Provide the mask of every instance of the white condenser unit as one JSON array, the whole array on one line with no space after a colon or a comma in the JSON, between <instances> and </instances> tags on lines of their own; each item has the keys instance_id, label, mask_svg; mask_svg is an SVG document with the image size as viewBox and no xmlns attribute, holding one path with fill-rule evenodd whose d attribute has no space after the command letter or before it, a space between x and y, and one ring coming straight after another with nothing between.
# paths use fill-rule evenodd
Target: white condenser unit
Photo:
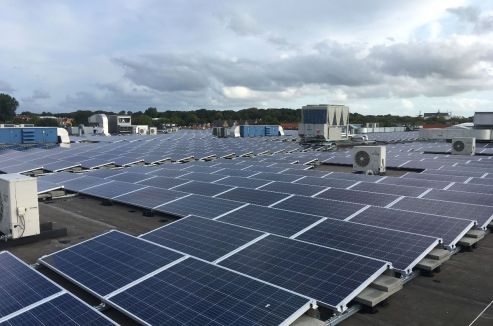
<instances>
[{"instance_id":1,"label":"white condenser unit","mask_svg":"<svg viewBox=\"0 0 493 326\"><path fill-rule=\"evenodd\" d=\"M384 173L386 170L386 146L354 146L353 149L353 171L360 172L376 174Z\"/></svg>"},{"instance_id":2,"label":"white condenser unit","mask_svg":"<svg viewBox=\"0 0 493 326\"><path fill-rule=\"evenodd\" d=\"M40 234L40 229L38 203L37 186L36 178L34 178L18 174L5 174L0 176L0 227L1 237L5 239L15 239Z\"/></svg>"},{"instance_id":3,"label":"white condenser unit","mask_svg":"<svg viewBox=\"0 0 493 326\"><path fill-rule=\"evenodd\" d=\"M452 149L451 153L455 155L474 155L475 153L475 145L476 141L474 137L462 137L458 138L452 138Z\"/></svg>"}]
</instances>

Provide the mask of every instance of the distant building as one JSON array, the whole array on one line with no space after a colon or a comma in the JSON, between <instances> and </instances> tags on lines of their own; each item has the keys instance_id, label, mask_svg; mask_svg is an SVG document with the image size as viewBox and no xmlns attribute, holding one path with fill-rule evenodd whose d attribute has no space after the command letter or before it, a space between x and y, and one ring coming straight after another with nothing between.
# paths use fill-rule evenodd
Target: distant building
<instances>
[{"instance_id":1,"label":"distant building","mask_svg":"<svg viewBox=\"0 0 493 326\"><path fill-rule=\"evenodd\" d=\"M108 115L108 120L109 132L112 134L128 133L132 133L133 131L131 119L131 115Z\"/></svg>"},{"instance_id":2,"label":"distant building","mask_svg":"<svg viewBox=\"0 0 493 326\"><path fill-rule=\"evenodd\" d=\"M451 117L450 113L442 113L438 111L439 112L433 113L424 113L424 118L425 120L432 119L436 119L441 118L445 120L450 120L451 118Z\"/></svg>"}]
</instances>

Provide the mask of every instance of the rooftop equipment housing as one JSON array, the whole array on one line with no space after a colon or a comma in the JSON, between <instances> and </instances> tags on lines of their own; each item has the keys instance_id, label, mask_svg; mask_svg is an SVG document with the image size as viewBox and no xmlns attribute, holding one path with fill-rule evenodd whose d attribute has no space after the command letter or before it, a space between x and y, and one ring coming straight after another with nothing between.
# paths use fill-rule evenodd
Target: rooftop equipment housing
<instances>
[{"instance_id":1,"label":"rooftop equipment housing","mask_svg":"<svg viewBox=\"0 0 493 326\"><path fill-rule=\"evenodd\" d=\"M40 234L40 229L38 203L37 186L36 178L29 177L19 174L6 174L0 176L0 226L1 238L6 239L15 239L23 237L31 236Z\"/></svg>"},{"instance_id":2,"label":"rooftop equipment housing","mask_svg":"<svg viewBox=\"0 0 493 326\"><path fill-rule=\"evenodd\" d=\"M473 137L461 137L459 138L453 138L452 141L452 148L451 153L455 155L475 155L475 138Z\"/></svg>"},{"instance_id":3,"label":"rooftop equipment housing","mask_svg":"<svg viewBox=\"0 0 493 326\"><path fill-rule=\"evenodd\" d=\"M366 174L383 174L386 170L386 146L354 146L353 149L353 172L362 172Z\"/></svg>"},{"instance_id":4,"label":"rooftop equipment housing","mask_svg":"<svg viewBox=\"0 0 493 326\"><path fill-rule=\"evenodd\" d=\"M337 140L341 140L344 133L347 136L349 125L349 107L342 105L318 104L320 105L307 105L302 107L301 120L298 128L299 136L303 142L323 142Z\"/></svg>"}]
</instances>

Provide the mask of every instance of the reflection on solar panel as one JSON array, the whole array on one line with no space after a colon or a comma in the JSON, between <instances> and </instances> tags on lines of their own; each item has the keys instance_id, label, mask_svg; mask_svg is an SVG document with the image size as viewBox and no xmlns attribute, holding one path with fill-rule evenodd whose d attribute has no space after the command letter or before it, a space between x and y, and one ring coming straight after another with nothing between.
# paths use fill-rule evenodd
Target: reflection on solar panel
<instances>
[{"instance_id":1,"label":"reflection on solar panel","mask_svg":"<svg viewBox=\"0 0 493 326\"><path fill-rule=\"evenodd\" d=\"M157 170L154 172L148 173L150 174L158 176L170 177L171 178L177 177L190 173L183 170L171 170L166 168L162 168L162 169Z\"/></svg>"},{"instance_id":2,"label":"reflection on solar panel","mask_svg":"<svg viewBox=\"0 0 493 326\"><path fill-rule=\"evenodd\" d=\"M213 265L192 258L188 258L110 298L110 302L119 309L134 315L138 321L151 325L267 325L289 325L308 310L310 300L300 296Z\"/></svg>"},{"instance_id":3,"label":"reflection on solar panel","mask_svg":"<svg viewBox=\"0 0 493 326\"><path fill-rule=\"evenodd\" d=\"M261 186L261 190L266 190L278 192L308 196L311 196L321 192L327 188L325 187L315 186L309 185L292 183L280 182L274 182L262 187Z\"/></svg>"},{"instance_id":4,"label":"reflection on solar panel","mask_svg":"<svg viewBox=\"0 0 493 326\"><path fill-rule=\"evenodd\" d=\"M80 192L84 194L94 196L100 198L111 199L114 197L128 193L139 189L144 188L144 186L136 184L129 183L117 181L111 181L101 185L83 189Z\"/></svg>"},{"instance_id":5,"label":"reflection on solar panel","mask_svg":"<svg viewBox=\"0 0 493 326\"><path fill-rule=\"evenodd\" d=\"M114 169L103 168L88 172L87 175L90 176L102 178L105 178L119 174L121 174L125 172L127 170L121 169Z\"/></svg>"},{"instance_id":6,"label":"reflection on solar panel","mask_svg":"<svg viewBox=\"0 0 493 326\"><path fill-rule=\"evenodd\" d=\"M287 211L255 205L249 205L227 214L219 218L218 220L266 232L288 237L293 235L322 219L321 217Z\"/></svg>"},{"instance_id":7,"label":"reflection on solar panel","mask_svg":"<svg viewBox=\"0 0 493 326\"><path fill-rule=\"evenodd\" d=\"M298 196L294 196L292 197L273 206L273 207L298 212L333 218L342 220L350 216L365 207L364 205L338 201L323 199Z\"/></svg>"},{"instance_id":8,"label":"reflection on solar panel","mask_svg":"<svg viewBox=\"0 0 493 326\"><path fill-rule=\"evenodd\" d=\"M66 172L60 172L58 173L48 174L44 176L40 177L38 177L38 182L41 180L47 181L49 182L58 184L59 183L63 184L63 182L74 179L79 178L84 176L83 174L79 174Z\"/></svg>"},{"instance_id":9,"label":"reflection on solar panel","mask_svg":"<svg viewBox=\"0 0 493 326\"><path fill-rule=\"evenodd\" d=\"M467 203L472 204L489 206L493 206L493 195L485 194L474 193L454 191L438 190L434 189L426 194L423 198L430 199L434 199L454 202L459 203Z\"/></svg>"},{"instance_id":10,"label":"reflection on solar panel","mask_svg":"<svg viewBox=\"0 0 493 326\"><path fill-rule=\"evenodd\" d=\"M225 169L214 172L214 174L226 176L246 177L248 177L253 175L257 173L258 172L253 171L236 169L230 168L225 168Z\"/></svg>"},{"instance_id":11,"label":"reflection on solar panel","mask_svg":"<svg viewBox=\"0 0 493 326\"><path fill-rule=\"evenodd\" d=\"M61 289L32 269L8 252L0 252L0 319L19 310L27 307L41 300L49 297L61 291Z\"/></svg>"},{"instance_id":12,"label":"reflection on solar panel","mask_svg":"<svg viewBox=\"0 0 493 326\"><path fill-rule=\"evenodd\" d=\"M362 191L349 190L341 189L329 189L317 195L317 197L322 198L344 201L363 204L368 205L381 206L385 206L398 199L400 197L394 195L374 193Z\"/></svg>"},{"instance_id":13,"label":"reflection on solar panel","mask_svg":"<svg viewBox=\"0 0 493 326\"><path fill-rule=\"evenodd\" d=\"M157 187L167 189L171 188L190 182L189 180L185 180L173 178L158 176L156 176L149 179L146 179L136 183L140 184Z\"/></svg>"},{"instance_id":14,"label":"reflection on solar panel","mask_svg":"<svg viewBox=\"0 0 493 326\"><path fill-rule=\"evenodd\" d=\"M100 298L124 286L157 269L182 257L182 255L123 233L116 231L112 231L47 256L40 258L39 262L84 288Z\"/></svg>"},{"instance_id":15,"label":"reflection on solar panel","mask_svg":"<svg viewBox=\"0 0 493 326\"><path fill-rule=\"evenodd\" d=\"M9 325L13 326L24 325L91 325L97 326L110 325L115 325L114 323L92 308L69 294L66 293L32 308L3 322L2 325Z\"/></svg>"},{"instance_id":16,"label":"reflection on solar panel","mask_svg":"<svg viewBox=\"0 0 493 326\"><path fill-rule=\"evenodd\" d=\"M396 185L377 183L362 182L358 184L351 188L353 190L357 190L368 191L376 193L391 194L403 196L407 196L416 197L418 196L427 190L427 188L421 187L415 187L400 185Z\"/></svg>"},{"instance_id":17,"label":"reflection on solar panel","mask_svg":"<svg viewBox=\"0 0 493 326\"><path fill-rule=\"evenodd\" d=\"M473 222L469 220L433 215L412 212L374 207L371 207L352 218L351 221L354 222L376 226L403 231L431 236L443 239L444 245L454 249L456 243L463 237L465 233L473 227Z\"/></svg>"},{"instance_id":18,"label":"reflection on solar panel","mask_svg":"<svg viewBox=\"0 0 493 326\"><path fill-rule=\"evenodd\" d=\"M263 235L264 233L200 217L189 216L180 220L143 235L142 238L153 242L182 252L212 262L255 239Z\"/></svg>"},{"instance_id":19,"label":"reflection on solar panel","mask_svg":"<svg viewBox=\"0 0 493 326\"><path fill-rule=\"evenodd\" d=\"M220 184L239 187L255 189L255 188L260 187L267 184L271 182L272 181L267 180L263 180L250 178L238 177L226 177L226 178L219 180L214 183L219 184Z\"/></svg>"},{"instance_id":20,"label":"reflection on solar panel","mask_svg":"<svg viewBox=\"0 0 493 326\"><path fill-rule=\"evenodd\" d=\"M232 189L232 187L228 186L203 182L192 181L190 182L173 188L173 190L181 191L191 193L209 196L213 196L223 192L227 190Z\"/></svg>"},{"instance_id":21,"label":"reflection on solar panel","mask_svg":"<svg viewBox=\"0 0 493 326\"><path fill-rule=\"evenodd\" d=\"M314 185L326 187L342 188L346 188L356 183L358 181L339 179L330 179L311 177L305 177L302 179L298 180L293 183L297 184L301 184Z\"/></svg>"},{"instance_id":22,"label":"reflection on solar panel","mask_svg":"<svg viewBox=\"0 0 493 326\"><path fill-rule=\"evenodd\" d=\"M187 196L186 193L170 190L154 187L148 187L128 194L121 195L114 198L115 201L148 209L153 209L153 208L164 204L170 201Z\"/></svg>"},{"instance_id":23,"label":"reflection on solar panel","mask_svg":"<svg viewBox=\"0 0 493 326\"><path fill-rule=\"evenodd\" d=\"M387 263L335 250L272 235L269 235L219 263L221 265L246 274L311 297L322 303L340 311L345 310L345 305L387 268Z\"/></svg>"},{"instance_id":24,"label":"reflection on solar panel","mask_svg":"<svg viewBox=\"0 0 493 326\"><path fill-rule=\"evenodd\" d=\"M438 244L439 240L437 238L376 227L354 223L328 219L296 237L298 239L317 244L366 256L391 262L395 269L407 273Z\"/></svg>"},{"instance_id":25,"label":"reflection on solar panel","mask_svg":"<svg viewBox=\"0 0 493 326\"><path fill-rule=\"evenodd\" d=\"M219 198L234 200L246 203L257 204L257 205L268 206L277 202L287 197L289 195L280 193L243 188L236 188L232 190L219 195Z\"/></svg>"},{"instance_id":26,"label":"reflection on solar panel","mask_svg":"<svg viewBox=\"0 0 493 326\"><path fill-rule=\"evenodd\" d=\"M155 208L156 211L180 216L195 215L207 218L214 218L230 211L244 205L244 203L222 199L196 195L192 195Z\"/></svg>"},{"instance_id":27,"label":"reflection on solar panel","mask_svg":"<svg viewBox=\"0 0 493 326\"><path fill-rule=\"evenodd\" d=\"M479 227L485 228L493 218L493 208L488 206L472 205L461 203L456 203L445 201L426 199L421 199L406 197L392 206L392 208L410 211L433 214L452 217L462 218L477 221Z\"/></svg>"}]
</instances>

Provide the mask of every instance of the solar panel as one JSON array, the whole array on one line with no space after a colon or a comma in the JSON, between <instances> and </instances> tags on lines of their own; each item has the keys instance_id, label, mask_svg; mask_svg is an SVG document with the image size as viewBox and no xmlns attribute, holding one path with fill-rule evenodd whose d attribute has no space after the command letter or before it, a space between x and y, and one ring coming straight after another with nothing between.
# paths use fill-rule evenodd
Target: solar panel
<instances>
[{"instance_id":1,"label":"solar panel","mask_svg":"<svg viewBox=\"0 0 493 326\"><path fill-rule=\"evenodd\" d=\"M315 186L309 185L292 183L280 182L273 182L269 184L260 188L261 190L265 190L278 192L308 196L312 196L325 190L326 187Z\"/></svg>"},{"instance_id":2,"label":"solar panel","mask_svg":"<svg viewBox=\"0 0 493 326\"><path fill-rule=\"evenodd\" d=\"M233 200L237 201L265 206L268 206L277 202L285 198L287 198L287 194L278 193L274 192L258 190L243 188L236 188L224 193L223 193L218 196L220 198Z\"/></svg>"},{"instance_id":3,"label":"solar panel","mask_svg":"<svg viewBox=\"0 0 493 326\"><path fill-rule=\"evenodd\" d=\"M440 200L449 201L457 203L475 204L478 205L493 206L493 195L487 194L474 193L458 191L438 190L434 189L426 194L423 198Z\"/></svg>"},{"instance_id":4,"label":"solar panel","mask_svg":"<svg viewBox=\"0 0 493 326\"><path fill-rule=\"evenodd\" d=\"M111 231L102 235L38 259L40 263L46 266L100 298L184 256L182 255L118 231Z\"/></svg>"},{"instance_id":5,"label":"solar panel","mask_svg":"<svg viewBox=\"0 0 493 326\"><path fill-rule=\"evenodd\" d=\"M267 180L263 180L250 178L238 177L226 177L226 178L219 180L214 183L219 184L220 184L238 187L249 188L254 189L270 183L272 181Z\"/></svg>"},{"instance_id":6,"label":"solar panel","mask_svg":"<svg viewBox=\"0 0 493 326\"><path fill-rule=\"evenodd\" d=\"M233 188L232 187L224 185L217 184L213 184L205 182L192 181L190 182L173 188L173 190L209 196L213 196L228 190Z\"/></svg>"},{"instance_id":7,"label":"solar panel","mask_svg":"<svg viewBox=\"0 0 493 326\"><path fill-rule=\"evenodd\" d=\"M83 174L79 174L66 172L59 172L57 173L49 174L42 176L38 177L38 181L41 180L47 181L55 184L62 183L66 181L82 177L84 176Z\"/></svg>"},{"instance_id":8,"label":"solar panel","mask_svg":"<svg viewBox=\"0 0 493 326\"><path fill-rule=\"evenodd\" d=\"M43 180L38 178L37 183L37 193L39 194L62 188L62 186L46 181Z\"/></svg>"},{"instance_id":9,"label":"solar panel","mask_svg":"<svg viewBox=\"0 0 493 326\"><path fill-rule=\"evenodd\" d=\"M389 184L398 185L411 186L429 188L442 189L450 184L450 182L443 181L429 180L414 179L410 178L404 178L388 177L379 182L381 184Z\"/></svg>"},{"instance_id":10,"label":"solar panel","mask_svg":"<svg viewBox=\"0 0 493 326\"><path fill-rule=\"evenodd\" d=\"M144 188L144 186L136 184L129 183L118 181L110 181L110 182L97 186L87 188L79 191L84 194L89 195L100 198L111 199L117 196L121 195Z\"/></svg>"},{"instance_id":11,"label":"solar panel","mask_svg":"<svg viewBox=\"0 0 493 326\"><path fill-rule=\"evenodd\" d=\"M424 213L467 219L477 221L479 227L484 228L489 224L493 217L493 208L488 206L474 205L429 199L422 199L407 197L392 205L392 208Z\"/></svg>"},{"instance_id":12,"label":"solar panel","mask_svg":"<svg viewBox=\"0 0 493 326\"><path fill-rule=\"evenodd\" d=\"M356 185L351 188L353 190L359 190L372 192L376 193L391 194L395 195L416 197L424 192L429 188L419 187L415 187L400 185L396 185L377 183L363 182Z\"/></svg>"},{"instance_id":13,"label":"solar panel","mask_svg":"<svg viewBox=\"0 0 493 326\"><path fill-rule=\"evenodd\" d=\"M446 170L447 169L439 170L428 169L420 173L425 174L446 175L458 176L456 175L471 177L480 177L485 173L481 172L464 171Z\"/></svg>"},{"instance_id":14,"label":"solar panel","mask_svg":"<svg viewBox=\"0 0 493 326\"><path fill-rule=\"evenodd\" d=\"M133 316L137 321L150 325L281 325L289 325L309 309L310 300L300 296L208 263L191 258L188 258L110 298L111 304Z\"/></svg>"},{"instance_id":15,"label":"solar panel","mask_svg":"<svg viewBox=\"0 0 493 326\"><path fill-rule=\"evenodd\" d=\"M470 177L462 176L438 175L429 173L425 174L414 173L410 173L405 175L401 178L407 179L409 178L427 180L445 181L452 182L463 182L465 181Z\"/></svg>"},{"instance_id":16,"label":"solar panel","mask_svg":"<svg viewBox=\"0 0 493 326\"><path fill-rule=\"evenodd\" d=\"M316 197L321 198L357 203L368 205L381 206L383 207L391 203L399 198L399 196L378 193L374 193L363 191L350 190L340 189L329 189L317 195Z\"/></svg>"},{"instance_id":17,"label":"solar panel","mask_svg":"<svg viewBox=\"0 0 493 326\"><path fill-rule=\"evenodd\" d=\"M78 166L79 166L79 164L75 164L71 162L63 161L54 161L43 165L43 169L48 171L52 171L54 172L71 168Z\"/></svg>"},{"instance_id":18,"label":"solar panel","mask_svg":"<svg viewBox=\"0 0 493 326\"><path fill-rule=\"evenodd\" d=\"M350 180L361 181L374 182L382 178L381 176L377 176L361 174L349 173L338 172L334 172L332 173L327 175L323 178L334 179L341 179Z\"/></svg>"},{"instance_id":19,"label":"solar panel","mask_svg":"<svg viewBox=\"0 0 493 326\"><path fill-rule=\"evenodd\" d=\"M295 175L282 174L272 173L260 173L253 176L251 177L257 179L261 179L273 181L292 182L302 177L303 176Z\"/></svg>"},{"instance_id":20,"label":"solar panel","mask_svg":"<svg viewBox=\"0 0 493 326\"><path fill-rule=\"evenodd\" d=\"M302 184L315 185L324 187L345 188L355 184L358 181L339 179L329 179L313 177L305 177L302 179L298 180L293 183L298 184Z\"/></svg>"},{"instance_id":21,"label":"solar panel","mask_svg":"<svg viewBox=\"0 0 493 326\"><path fill-rule=\"evenodd\" d=\"M224 178L224 176L220 175L201 173L192 172L187 174L180 177L182 179L198 181L205 182L213 182L218 180Z\"/></svg>"},{"instance_id":22,"label":"solar panel","mask_svg":"<svg viewBox=\"0 0 493 326\"><path fill-rule=\"evenodd\" d=\"M376 226L403 231L431 236L443 239L444 245L452 249L454 248L456 243L473 227L474 223L470 220L418 213L392 209L388 209L376 207L371 207L352 218L351 221L354 222Z\"/></svg>"},{"instance_id":23,"label":"solar panel","mask_svg":"<svg viewBox=\"0 0 493 326\"><path fill-rule=\"evenodd\" d=\"M221 265L304 295L311 297L324 304L340 311L345 310L345 305L387 268L387 263L380 261L335 250L272 235L269 235L220 262Z\"/></svg>"},{"instance_id":24,"label":"solar panel","mask_svg":"<svg viewBox=\"0 0 493 326\"><path fill-rule=\"evenodd\" d=\"M124 173L127 170L123 169L114 169L103 168L88 172L87 175L94 177L105 178L116 175Z\"/></svg>"},{"instance_id":25,"label":"solar panel","mask_svg":"<svg viewBox=\"0 0 493 326\"><path fill-rule=\"evenodd\" d=\"M228 176L244 177L248 177L253 175L257 173L258 172L253 171L236 169L230 168L225 168L225 169L214 172L214 174ZM230 165L229 163L228 166Z\"/></svg>"},{"instance_id":26,"label":"solar panel","mask_svg":"<svg viewBox=\"0 0 493 326\"><path fill-rule=\"evenodd\" d=\"M173 178L181 176L186 174L189 173L183 170L171 170L167 168L163 168L152 172L148 173L153 175L160 176L161 176ZM183 168L183 167L181 164L180 166Z\"/></svg>"},{"instance_id":27,"label":"solar panel","mask_svg":"<svg viewBox=\"0 0 493 326\"><path fill-rule=\"evenodd\" d=\"M327 217L343 220L365 207L364 205L357 204L339 201L299 196L294 196L273 206L273 207L286 210L303 213Z\"/></svg>"},{"instance_id":28,"label":"solar panel","mask_svg":"<svg viewBox=\"0 0 493 326\"><path fill-rule=\"evenodd\" d=\"M264 233L225 223L219 222L204 218L192 216L184 218L146 234L142 236L142 238L153 242L211 262L231 252L263 235Z\"/></svg>"},{"instance_id":29,"label":"solar panel","mask_svg":"<svg viewBox=\"0 0 493 326\"><path fill-rule=\"evenodd\" d=\"M109 180L104 179L96 177L86 176L82 176L81 178L73 179L74 180L65 181L61 183L67 191L68 190L75 192L79 192L83 189L85 189L89 187L100 185L110 182Z\"/></svg>"},{"instance_id":30,"label":"solar panel","mask_svg":"<svg viewBox=\"0 0 493 326\"><path fill-rule=\"evenodd\" d=\"M174 178L160 176L157 176L137 182L139 184L157 187L167 189L171 188L190 182L189 180L185 180Z\"/></svg>"},{"instance_id":31,"label":"solar panel","mask_svg":"<svg viewBox=\"0 0 493 326\"><path fill-rule=\"evenodd\" d=\"M146 179L152 178L152 176L139 173L125 172L126 173L115 174L117 175L109 176L107 179L132 183L135 183L143 180Z\"/></svg>"},{"instance_id":32,"label":"solar panel","mask_svg":"<svg viewBox=\"0 0 493 326\"><path fill-rule=\"evenodd\" d=\"M321 217L271 208L254 205L249 205L229 213L219 218L218 220L274 234L289 237L297 233L318 221L321 220Z\"/></svg>"},{"instance_id":33,"label":"solar panel","mask_svg":"<svg viewBox=\"0 0 493 326\"><path fill-rule=\"evenodd\" d=\"M192 195L155 208L155 210L164 213L180 216L195 215L207 218L214 218L230 211L244 205L244 203L216 198L197 195Z\"/></svg>"},{"instance_id":34,"label":"solar panel","mask_svg":"<svg viewBox=\"0 0 493 326\"><path fill-rule=\"evenodd\" d=\"M27 307L39 301L59 293L61 289L53 283L31 268L10 253L5 251L0 253L0 319L19 310Z\"/></svg>"},{"instance_id":35,"label":"solar panel","mask_svg":"<svg viewBox=\"0 0 493 326\"><path fill-rule=\"evenodd\" d=\"M305 241L373 258L391 262L396 270L407 273L436 246L440 243L437 238L376 227L331 219L327 219L314 227L299 235L295 238Z\"/></svg>"},{"instance_id":36,"label":"solar panel","mask_svg":"<svg viewBox=\"0 0 493 326\"><path fill-rule=\"evenodd\" d=\"M59 296L12 317L2 323L2 325L12 325L10 326L29 325L92 325L96 326L111 325L117 325L91 307L67 293Z\"/></svg>"},{"instance_id":37,"label":"solar panel","mask_svg":"<svg viewBox=\"0 0 493 326\"><path fill-rule=\"evenodd\" d=\"M113 198L115 201L144 208L148 209L152 209L156 207L164 204L170 201L187 196L186 193L170 190L154 187L149 187L119 196Z\"/></svg>"},{"instance_id":38,"label":"solar panel","mask_svg":"<svg viewBox=\"0 0 493 326\"><path fill-rule=\"evenodd\" d=\"M455 191L461 191L475 193L488 194L493 195L493 185L469 184L456 183L449 187L448 190Z\"/></svg>"},{"instance_id":39,"label":"solar panel","mask_svg":"<svg viewBox=\"0 0 493 326\"><path fill-rule=\"evenodd\" d=\"M473 178L467 183L470 184L479 184L492 186L493 185L493 181L491 177L490 178L489 175L485 178Z\"/></svg>"}]
</instances>

